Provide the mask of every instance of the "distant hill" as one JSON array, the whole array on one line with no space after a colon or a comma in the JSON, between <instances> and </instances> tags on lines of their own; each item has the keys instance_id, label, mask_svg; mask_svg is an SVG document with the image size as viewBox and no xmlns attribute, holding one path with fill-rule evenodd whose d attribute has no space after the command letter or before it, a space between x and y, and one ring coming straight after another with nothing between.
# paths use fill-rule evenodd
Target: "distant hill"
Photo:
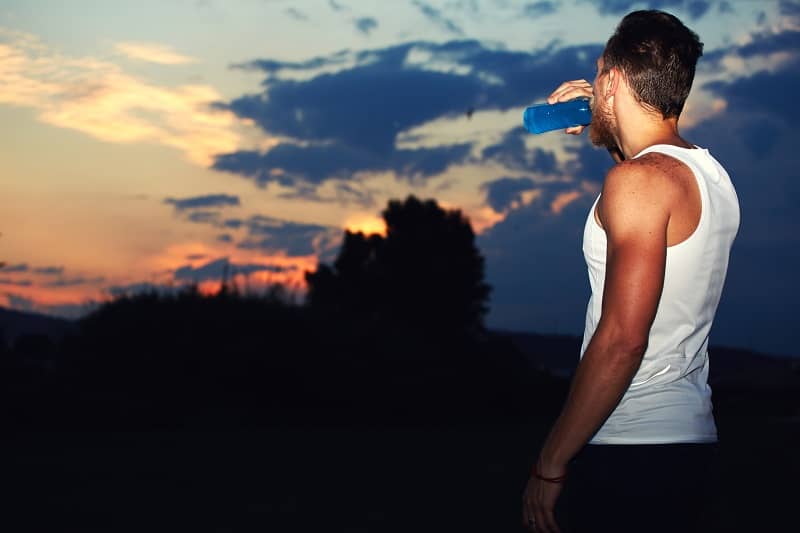
<instances>
[{"instance_id":1,"label":"distant hill","mask_svg":"<svg viewBox=\"0 0 800 533\"><path fill-rule=\"evenodd\" d=\"M800 358L775 356L742 349L718 346L711 346L709 350L710 356L710 381L712 386L760 388L772 388L797 387L800 383ZM496 331L497 334L507 338L525 355L531 367L562 377L571 376L577 365L582 341L581 337L562 335L543 335L531 333Z\"/></svg>"},{"instance_id":2,"label":"distant hill","mask_svg":"<svg viewBox=\"0 0 800 533\"><path fill-rule=\"evenodd\" d=\"M6 343L13 343L18 336L26 334L41 334L46 335L55 340L59 339L73 328L75 323L73 321L35 313L16 311L0 307L0 331L2 331Z\"/></svg>"}]
</instances>

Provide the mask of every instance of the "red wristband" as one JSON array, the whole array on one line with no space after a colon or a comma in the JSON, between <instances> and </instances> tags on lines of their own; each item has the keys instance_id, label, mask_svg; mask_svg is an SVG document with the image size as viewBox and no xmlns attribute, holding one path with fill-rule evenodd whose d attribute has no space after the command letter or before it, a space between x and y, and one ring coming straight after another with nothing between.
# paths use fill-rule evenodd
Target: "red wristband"
<instances>
[{"instance_id":1,"label":"red wristband","mask_svg":"<svg viewBox=\"0 0 800 533\"><path fill-rule=\"evenodd\" d=\"M533 476L539 480L551 483L560 483L564 482L567 477L566 473L560 476L552 477L547 477L540 474L535 464L532 471Z\"/></svg>"}]
</instances>

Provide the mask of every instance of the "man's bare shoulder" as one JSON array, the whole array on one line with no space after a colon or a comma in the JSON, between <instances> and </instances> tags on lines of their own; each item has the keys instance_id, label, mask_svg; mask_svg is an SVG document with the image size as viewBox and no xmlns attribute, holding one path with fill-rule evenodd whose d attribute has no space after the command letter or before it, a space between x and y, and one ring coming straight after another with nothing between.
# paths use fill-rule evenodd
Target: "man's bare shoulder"
<instances>
[{"instance_id":1,"label":"man's bare shoulder","mask_svg":"<svg viewBox=\"0 0 800 533\"><path fill-rule=\"evenodd\" d=\"M646 200L652 202L661 203L669 200L674 188L674 180L675 164L683 164L671 158L657 153L643 155L639 158L622 161L610 169L606 176L603 186L603 196L618 202L634 201L639 202Z\"/></svg>"},{"instance_id":2,"label":"man's bare shoulder","mask_svg":"<svg viewBox=\"0 0 800 533\"><path fill-rule=\"evenodd\" d=\"M660 154L648 154L639 158L622 161L610 169L605 179L598 213L601 223L604 227L615 219L622 219L632 223L642 224L644 218L666 220L675 194L674 183L671 177L671 162L663 160Z\"/></svg>"}]
</instances>

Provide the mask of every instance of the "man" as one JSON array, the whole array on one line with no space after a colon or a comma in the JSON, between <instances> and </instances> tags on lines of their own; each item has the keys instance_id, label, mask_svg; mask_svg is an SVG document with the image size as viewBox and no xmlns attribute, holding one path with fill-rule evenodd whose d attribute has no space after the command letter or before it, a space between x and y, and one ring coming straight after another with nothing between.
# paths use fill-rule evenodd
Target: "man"
<instances>
[{"instance_id":1,"label":"man","mask_svg":"<svg viewBox=\"0 0 800 533\"><path fill-rule=\"evenodd\" d=\"M660 11L636 11L623 18L597 62L597 74L592 86L584 80L565 82L547 99L551 103L590 96L593 114L590 135L593 143L608 148L618 163L607 173L601 192L586 221L583 244L592 290L580 360L564 407L544 443L524 495L524 521L534 531L548 533L560 531L553 512L563 485L567 485L570 532L692 531L704 503L702 487L717 437L708 384L708 335L721 294L731 247L739 226L739 203L727 173L707 150L692 145L679 135L677 122L693 80L697 60L702 54L702 42L674 16ZM569 128L566 133L579 134L584 127Z\"/></svg>"}]
</instances>

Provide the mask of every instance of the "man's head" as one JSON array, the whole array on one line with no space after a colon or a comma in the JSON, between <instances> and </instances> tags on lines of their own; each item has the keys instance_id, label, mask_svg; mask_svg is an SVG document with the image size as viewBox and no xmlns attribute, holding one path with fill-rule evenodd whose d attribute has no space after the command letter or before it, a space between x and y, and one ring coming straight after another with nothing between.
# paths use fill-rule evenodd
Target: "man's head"
<instances>
[{"instance_id":1,"label":"man's head","mask_svg":"<svg viewBox=\"0 0 800 533\"><path fill-rule=\"evenodd\" d=\"M697 61L702 54L703 46L697 35L673 15L658 10L632 12L624 17L607 43L602 56L604 70L615 68L623 73L629 86L642 103L660 113L663 118L679 117L692 85Z\"/></svg>"},{"instance_id":2,"label":"man's head","mask_svg":"<svg viewBox=\"0 0 800 533\"><path fill-rule=\"evenodd\" d=\"M648 10L632 12L624 17L609 40L598 62L598 75L595 81L595 97L600 100L604 95L599 81L606 81L609 76L622 75L630 93L644 109L664 119L679 117L692 85L697 61L702 54L703 45L696 34L674 16L661 11ZM610 114L611 110L596 102L594 108L597 120L593 119L593 140L599 140L598 144L608 145L612 131L602 131L613 127L613 118Z\"/></svg>"}]
</instances>

